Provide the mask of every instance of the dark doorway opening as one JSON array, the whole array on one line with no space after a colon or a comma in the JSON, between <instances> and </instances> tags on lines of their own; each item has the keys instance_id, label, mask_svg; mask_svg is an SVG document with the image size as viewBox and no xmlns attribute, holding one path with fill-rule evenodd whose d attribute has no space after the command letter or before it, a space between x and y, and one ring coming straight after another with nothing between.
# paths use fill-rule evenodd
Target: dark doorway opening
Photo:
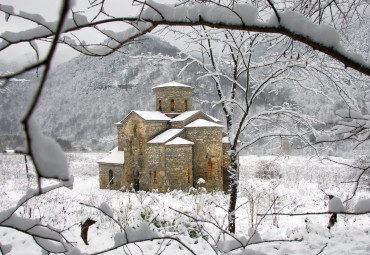
<instances>
[{"instance_id":1,"label":"dark doorway opening","mask_svg":"<svg viewBox=\"0 0 370 255\"><path fill-rule=\"evenodd\" d=\"M139 191L140 187L139 186L139 179L134 179L134 187L135 191Z\"/></svg>"}]
</instances>

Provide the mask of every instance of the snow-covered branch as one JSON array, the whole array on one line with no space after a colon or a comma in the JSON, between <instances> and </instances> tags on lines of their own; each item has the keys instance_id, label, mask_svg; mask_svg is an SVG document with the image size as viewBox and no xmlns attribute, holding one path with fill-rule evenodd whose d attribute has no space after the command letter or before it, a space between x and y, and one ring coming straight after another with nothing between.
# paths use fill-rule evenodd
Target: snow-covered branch
<instances>
[{"instance_id":1,"label":"snow-covered branch","mask_svg":"<svg viewBox=\"0 0 370 255\"><path fill-rule=\"evenodd\" d=\"M119 248L130 244L134 244L143 242L159 240L173 240L177 242L186 249L192 254L195 255L196 253L186 244L177 237L169 235L161 235L150 228L150 224L146 222L142 222L139 227L133 228L129 227L125 229L118 220L114 218L114 216L109 206L105 203L104 203L98 207L97 206L89 205L81 202L82 205L94 208L98 210L106 216L112 220L118 225L122 232L116 233L114 239L115 243L112 247L99 251L90 253L96 255L101 254L118 249Z\"/></svg>"},{"instance_id":2,"label":"snow-covered branch","mask_svg":"<svg viewBox=\"0 0 370 255\"><path fill-rule=\"evenodd\" d=\"M235 4L232 8L218 4L202 4L190 6L176 6L165 4L160 4L154 1L134 1L146 6L138 17L109 17L104 19L89 21L82 14L76 14L71 18L66 21L62 32L67 33L90 27L92 28L104 24L108 24L112 22L132 22L143 23L135 28L130 28L110 36L118 40L121 43L114 42L113 50L106 50L94 52L94 54L101 55L106 55L113 52L127 42L132 40L143 34L148 33L157 26L161 25L174 26L202 26L220 29L224 29L253 32L272 33L285 35L294 40L299 41L310 46L314 49L322 52L343 63L345 67L350 67L370 76L370 65L363 60L362 56L347 52L339 41L339 36L334 28L322 24L316 25L297 12L291 11L278 12L279 21L275 12L270 13L270 18L263 20L258 19L259 13L256 7L244 4ZM39 26L30 30L16 33L5 32L1 35L0 50L4 50L11 45L34 40L47 38L55 35L55 30L56 24L47 24L38 16L23 13L18 15L28 20L34 21ZM9 15L15 15L10 6L0 5L0 11ZM69 36L64 36L63 42L70 45L76 44ZM73 47L85 53L82 47Z\"/></svg>"}]
</instances>

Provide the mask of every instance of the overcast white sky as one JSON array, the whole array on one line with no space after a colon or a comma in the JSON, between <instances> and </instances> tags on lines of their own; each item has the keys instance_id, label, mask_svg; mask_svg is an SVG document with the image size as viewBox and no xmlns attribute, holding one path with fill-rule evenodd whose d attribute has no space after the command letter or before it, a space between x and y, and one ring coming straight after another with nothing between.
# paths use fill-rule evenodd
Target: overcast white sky
<instances>
[{"instance_id":1,"label":"overcast white sky","mask_svg":"<svg viewBox=\"0 0 370 255\"><path fill-rule=\"evenodd\" d=\"M42 15L47 21L55 21L58 15L61 2L60 0L0 0L1 4L14 6L15 12L24 11L30 13ZM22 45L14 46L7 48L5 52L0 52L0 60L8 63L21 62L28 62L36 60L35 54L27 43ZM140 9L131 5L132 1L130 0L106 0L105 10L110 13L116 16L134 16ZM5 15L0 12L0 33L7 31L22 31L35 25L31 22L25 21L12 15L7 23L5 20ZM60 63L70 59L78 54L67 46L61 45L58 48L57 54L55 60L56 63ZM88 0L74 0L73 11L85 10L85 13L88 17L92 17L97 10L91 9L86 11L86 7L88 6ZM86 31L81 35L84 39L93 40L99 40L97 33L91 33L91 31ZM46 43L38 42L39 48L43 49L43 53L46 53ZM109 30L122 29L122 26L110 25ZM158 2L172 3L176 2L176 0L163 0Z\"/></svg>"}]
</instances>

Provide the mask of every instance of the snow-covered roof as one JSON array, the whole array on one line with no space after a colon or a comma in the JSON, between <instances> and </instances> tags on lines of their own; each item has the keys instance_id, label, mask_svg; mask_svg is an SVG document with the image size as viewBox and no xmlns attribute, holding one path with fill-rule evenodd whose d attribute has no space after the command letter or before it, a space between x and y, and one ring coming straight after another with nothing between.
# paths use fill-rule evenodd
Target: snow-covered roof
<instances>
[{"instance_id":1,"label":"snow-covered roof","mask_svg":"<svg viewBox=\"0 0 370 255\"><path fill-rule=\"evenodd\" d=\"M168 121L172 119L170 118L161 112L159 111L143 111L133 110L123 119L119 122L118 122L114 124L119 126L133 113L135 113L145 120L150 121Z\"/></svg>"},{"instance_id":2,"label":"snow-covered roof","mask_svg":"<svg viewBox=\"0 0 370 255\"><path fill-rule=\"evenodd\" d=\"M231 143L229 141L229 137L225 136L227 137L223 137L222 139L222 143ZM237 139L237 143L240 143L242 141L238 140Z\"/></svg>"},{"instance_id":3,"label":"snow-covered roof","mask_svg":"<svg viewBox=\"0 0 370 255\"><path fill-rule=\"evenodd\" d=\"M110 153L109 155L98 161L98 163L113 164L124 164L124 152L122 151L118 151L118 150Z\"/></svg>"},{"instance_id":4,"label":"snow-covered roof","mask_svg":"<svg viewBox=\"0 0 370 255\"><path fill-rule=\"evenodd\" d=\"M222 122L218 119L213 117L213 116L206 114L206 116L213 120L215 122L219 123Z\"/></svg>"},{"instance_id":5,"label":"snow-covered roof","mask_svg":"<svg viewBox=\"0 0 370 255\"><path fill-rule=\"evenodd\" d=\"M177 122L184 121L193 116L196 114L200 113L206 117L207 117L211 120L217 123L220 123L221 121L215 118L210 115L204 113L199 110L194 110L196 111L187 111L182 113L169 121L172 122Z\"/></svg>"},{"instance_id":6,"label":"snow-covered roof","mask_svg":"<svg viewBox=\"0 0 370 255\"><path fill-rule=\"evenodd\" d=\"M194 111L187 111L182 113L176 117L170 120L170 122L172 122L183 121L200 112L201 111L198 110Z\"/></svg>"},{"instance_id":7,"label":"snow-covered roof","mask_svg":"<svg viewBox=\"0 0 370 255\"><path fill-rule=\"evenodd\" d=\"M149 141L148 142L149 144L158 143L164 143L168 141L177 135L184 130L182 129L169 129L158 135Z\"/></svg>"},{"instance_id":8,"label":"snow-covered roof","mask_svg":"<svg viewBox=\"0 0 370 255\"><path fill-rule=\"evenodd\" d=\"M116 147L109 152L112 152L118 151L118 146Z\"/></svg>"},{"instance_id":9,"label":"snow-covered roof","mask_svg":"<svg viewBox=\"0 0 370 255\"><path fill-rule=\"evenodd\" d=\"M136 110L132 112L134 112L136 113L145 120L165 120L167 121L171 119L160 111L138 111Z\"/></svg>"},{"instance_id":10,"label":"snow-covered roof","mask_svg":"<svg viewBox=\"0 0 370 255\"><path fill-rule=\"evenodd\" d=\"M196 120L192 122L186 126L185 126L186 128L195 127L224 127L221 125L216 123L201 119L197 119L199 120Z\"/></svg>"},{"instance_id":11,"label":"snow-covered roof","mask_svg":"<svg viewBox=\"0 0 370 255\"><path fill-rule=\"evenodd\" d=\"M167 87L178 87L193 88L192 86L186 85L181 83L175 82L169 82L164 84L158 85L152 88L153 89Z\"/></svg>"},{"instance_id":12,"label":"snow-covered roof","mask_svg":"<svg viewBox=\"0 0 370 255\"><path fill-rule=\"evenodd\" d=\"M185 139L184 139L180 137L176 137L176 138L166 143L165 145L193 145L194 143Z\"/></svg>"}]
</instances>

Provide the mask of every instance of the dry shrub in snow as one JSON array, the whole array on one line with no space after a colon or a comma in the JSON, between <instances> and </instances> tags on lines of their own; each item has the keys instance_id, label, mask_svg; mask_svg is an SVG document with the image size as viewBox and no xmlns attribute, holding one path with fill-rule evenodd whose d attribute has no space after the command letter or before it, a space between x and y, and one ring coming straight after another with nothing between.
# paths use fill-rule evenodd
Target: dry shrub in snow
<instances>
[{"instance_id":1,"label":"dry shrub in snow","mask_svg":"<svg viewBox=\"0 0 370 255\"><path fill-rule=\"evenodd\" d=\"M260 160L257 164L256 169L257 167L257 171L255 173L255 177L263 179L279 179L282 177L281 172L281 167L279 163L272 161Z\"/></svg>"}]
</instances>

